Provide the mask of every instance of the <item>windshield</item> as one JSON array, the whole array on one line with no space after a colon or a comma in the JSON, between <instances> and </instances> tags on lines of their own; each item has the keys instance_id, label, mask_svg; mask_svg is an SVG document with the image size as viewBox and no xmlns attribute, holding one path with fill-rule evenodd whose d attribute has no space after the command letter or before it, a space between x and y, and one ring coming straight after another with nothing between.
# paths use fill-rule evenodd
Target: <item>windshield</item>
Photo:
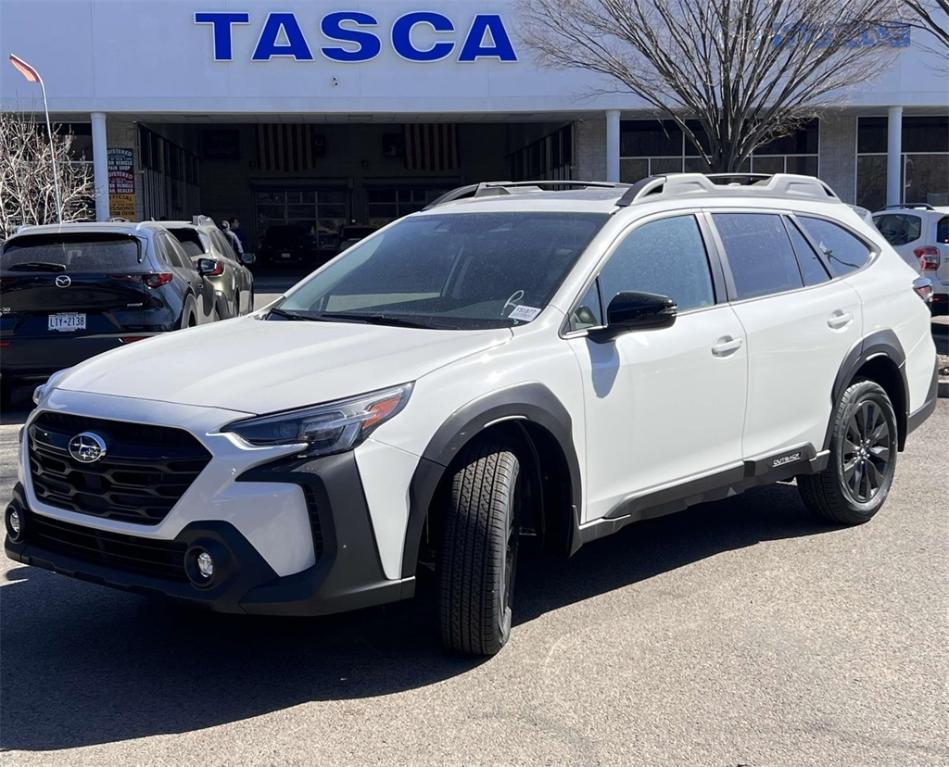
<instances>
[{"instance_id":1,"label":"windshield","mask_svg":"<svg viewBox=\"0 0 949 767\"><path fill-rule=\"evenodd\" d=\"M3 269L11 271L88 272L113 272L136 268L140 263L141 254L137 239L123 235L85 234L72 235L64 234L21 236L7 241L0 263Z\"/></svg>"},{"instance_id":2,"label":"windshield","mask_svg":"<svg viewBox=\"0 0 949 767\"><path fill-rule=\"evenodd\" d=\"M518 212L428 215L408 218L357 245L275 306L277 317L297 319L359 321L438 328L465 329L512 327L535 319L608 216L601 214L553 213Z\"/></svg>"}]
</instances>

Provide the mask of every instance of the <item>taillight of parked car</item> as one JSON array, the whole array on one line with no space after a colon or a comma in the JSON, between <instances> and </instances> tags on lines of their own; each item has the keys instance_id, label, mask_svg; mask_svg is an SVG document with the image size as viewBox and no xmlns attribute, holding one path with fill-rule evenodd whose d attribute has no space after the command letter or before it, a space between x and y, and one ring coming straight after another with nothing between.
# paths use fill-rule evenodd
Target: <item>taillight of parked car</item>
<instances>
[{"instance_id":1,"label":"taillight of parked car","mask_svg":"<svg viewBox=\"0 0 949 767\"><path fill-rule=\"evenodd\" d=\"M933 246L920 247L915 249L914 253L919 260L921 269L926 270L937 270L940 264L940 256L938 248Z\"/></svg>"},{"instance_id":2,"label":"taillight of parked car","mask_svg":"<svg viewBox=\"0 0 949 767\"><path fill-rule=\"evenodd\" d=\"M153 289L158 288L169 283L173 280L173 274L169 273L147 273L143 274L116 274L110 275L112 279L117 280L134 282L140 281L147 287Z\"/></svg>"}]
</instances>

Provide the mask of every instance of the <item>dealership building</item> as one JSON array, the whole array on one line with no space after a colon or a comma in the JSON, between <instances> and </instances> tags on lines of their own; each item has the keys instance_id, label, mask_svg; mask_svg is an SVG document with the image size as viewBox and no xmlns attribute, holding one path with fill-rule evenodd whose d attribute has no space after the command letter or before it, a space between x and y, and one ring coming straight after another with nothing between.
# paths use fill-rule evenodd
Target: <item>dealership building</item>
<instances>
[{"instance_id":1,"label":"dealership building","mask_svg":"<svg viewBox=\"0 0 949 767\"><path fill-rule=\"evenodd\" d=\"M703 163L673 124L661 120L640 100L591 73L540 67L525 44L516 0L338 3L317 0L202 0L4 0L0 6L0 40L4 57L15 52L43 74L52 118L73 130L76 158L95 167L97 217L157 218L238 217L251 239L275 224L307 225L329 247L345 222L379 225L418 209L449 187L491 179L599 179L633 181L651 174L703 169ZM758 150L746 165L748 172L805 172L822 177L843 199L873 209L902 201L949 205L949 85L945 60L923 30L882 28L857 42L888 62L883 74L841 94L811 122ZM4 62L0 76L0 104L5 111L43 111L41 90Z\"/></svg>"}]
</instances>

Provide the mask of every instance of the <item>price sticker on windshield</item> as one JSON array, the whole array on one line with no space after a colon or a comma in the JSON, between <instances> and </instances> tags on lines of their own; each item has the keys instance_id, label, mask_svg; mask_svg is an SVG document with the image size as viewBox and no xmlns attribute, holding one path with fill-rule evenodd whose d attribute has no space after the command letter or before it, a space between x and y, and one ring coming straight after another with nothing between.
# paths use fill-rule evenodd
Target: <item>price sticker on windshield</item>
<instances>
[{"instance_id":1,"label":"price sticker on windshield","mask_svg":"<svg viewBox=\"0 0 949 767\"><path fill-rule=\"evenodd\" d=\"M508 317L510 319L523 321L527 322L531 321L537 317L542 309L525 305L517 305L511 312Z\"/></svg>"}]
</instances>

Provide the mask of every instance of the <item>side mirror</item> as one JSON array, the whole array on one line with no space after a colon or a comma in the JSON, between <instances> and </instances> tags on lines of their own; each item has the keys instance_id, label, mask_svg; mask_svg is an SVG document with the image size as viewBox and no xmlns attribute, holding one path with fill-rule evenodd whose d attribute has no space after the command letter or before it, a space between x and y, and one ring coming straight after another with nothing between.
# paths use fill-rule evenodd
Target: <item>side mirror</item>
<instances>
[{"instance_id":1,"label":"side mirror","mask_svg":"<svg viewBox=\"0 0 949 767\"><path fill-rule=\"evenodd\" d=\"M240 260L244 265L249 266L254 264L256 260L255 253L244 251L240 256Z\"/></svg>"},{"instance_id":2,"label":"side mirror","mask_svg":"<svg viewBox=\"0 0 949 767\"><path fill-rule=\"evenodd\" d=\"M197 271L201 277L217 276L223 273L223 267L216 259L210 258L199 258L197 261Z\"/></svg>"},{"instance_id":3,"label":"side mirror","mask_svg":"<svg viewBox=\"0 0 949 767\"><path fill-rule=\"evenodd\" d=\"M590 336L596 341L607 341L627 331L665 328L674 324L677 314L677 307L674 301L667 296L657 294L640 292L620 292L610 302L607 312L607 327L590 330Z\"/></svg>"}]
</instances>

